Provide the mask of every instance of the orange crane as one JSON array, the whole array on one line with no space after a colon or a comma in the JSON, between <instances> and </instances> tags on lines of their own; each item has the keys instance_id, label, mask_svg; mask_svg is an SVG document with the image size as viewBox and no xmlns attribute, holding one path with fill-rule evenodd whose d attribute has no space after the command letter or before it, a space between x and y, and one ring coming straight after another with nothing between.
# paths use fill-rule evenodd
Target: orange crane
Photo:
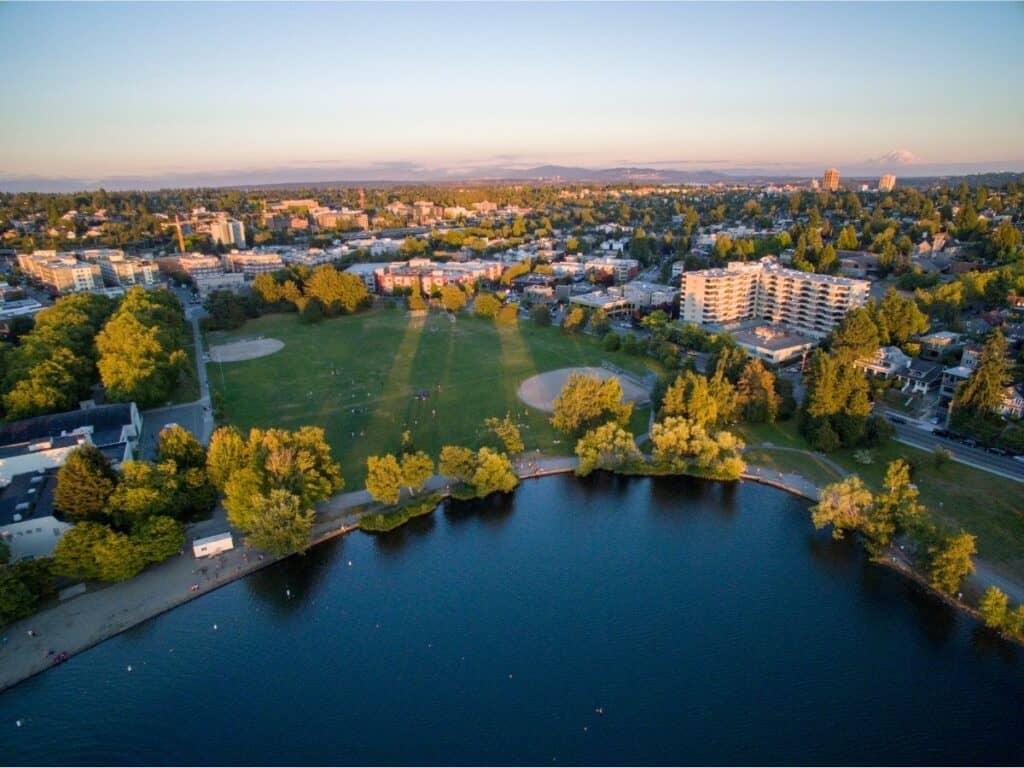
<instances>
[{"instance_id":1,"label":"orange crane","mask_svg":"<svg viewBox=\"0 0 1024 768\"><path fill-rule=\"evenodd\" d=\"M182 229L179 216L176 213L175 217L175 221L177 234L177 238L180 251L183 255L185 252L185 246L183 236Z\"/></svg>"}]
</instances>

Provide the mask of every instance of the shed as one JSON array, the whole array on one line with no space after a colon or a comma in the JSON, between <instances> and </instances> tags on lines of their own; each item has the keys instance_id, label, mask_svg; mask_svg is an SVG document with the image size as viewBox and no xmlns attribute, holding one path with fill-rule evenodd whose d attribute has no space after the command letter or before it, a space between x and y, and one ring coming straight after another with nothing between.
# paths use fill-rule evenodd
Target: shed
<instances>
[{"instance_id":1,"label":"shed","mask_svg":"<svg viewBox=\"0 0 1024 768\"><path fill-rule=\"evenodd\" d=\"M193 543L193 553L196 558L211 556L219 554L233 549L234 545L231 532L225 532L194 540Z\"/></svg>"}]
</instances>

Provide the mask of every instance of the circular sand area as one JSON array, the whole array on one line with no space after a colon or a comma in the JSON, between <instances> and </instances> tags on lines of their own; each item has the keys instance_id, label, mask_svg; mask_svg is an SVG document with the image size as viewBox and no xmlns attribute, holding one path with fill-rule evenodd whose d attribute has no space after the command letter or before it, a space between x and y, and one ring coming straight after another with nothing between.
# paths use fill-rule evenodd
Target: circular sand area
<instances>
[{"instance_id":1,"label":"circular sand area","mask_svg":"<svg viewBox=\"0 0 1024 768\"><path fill-rule=\"evenodd\" d=\"M553 403L560 393L571 374L576 373L599 377L603 380L614 378L618 379L623 391L623 400L631 402L643 402L649 400L649 393L635 382L604 368L592 367L570 367L551 371L535 375L522 382L518 389L518 397L528 405L549 413L553 411Z\"/></svg>"},{"instance_id":2,"label":"circular sand area","mask_svg":"<svg viewBox=\"0 0 1024 768\"><path fill-rule=\"evenodd\" d=\"M275 353L284 347L284 343L280 340L268 338L259 338L234 342L226 344L217 345L210 348L210 359L214 362L238 362L267 356Z\"/></svg>"}]
</instances>

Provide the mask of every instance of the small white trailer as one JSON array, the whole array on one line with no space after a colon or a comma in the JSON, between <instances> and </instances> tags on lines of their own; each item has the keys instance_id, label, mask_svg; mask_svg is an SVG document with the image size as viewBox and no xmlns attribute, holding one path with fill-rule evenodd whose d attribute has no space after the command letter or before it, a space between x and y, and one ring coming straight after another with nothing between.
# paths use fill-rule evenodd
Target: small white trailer
<instances>
[{"instance_id":1,"label":"small white trailer","mask_svg":"<svg viewBox=\"0 0 1024 768\"><path fill-rule=\"evenodd\" d=\"M207 557L216 555L231 550L234 546L232 534L228 532L218 534L193 540L193 553L195 558Z\"/></svg>"}]
</instances>

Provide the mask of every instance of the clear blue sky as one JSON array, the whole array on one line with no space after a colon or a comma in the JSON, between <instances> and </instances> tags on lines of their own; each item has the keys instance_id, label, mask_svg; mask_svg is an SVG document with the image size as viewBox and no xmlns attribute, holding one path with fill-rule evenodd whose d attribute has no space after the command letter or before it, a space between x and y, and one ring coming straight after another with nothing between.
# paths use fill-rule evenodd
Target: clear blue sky
<instances>
[{"instance_id":1,"label":"clear blue sky","mask_svg":"<svg viewBox=\"0 0 1024 768\"><path fill-rule=\"evenodd\" d=\"M0 176L137 174L314 165L357 166L394 162L441 166L550 162L598 166L659 163L681 167L856 164L906 149L924 163L1024 163L1024 4L1010 4L466 4L17 4L0 2L0 96Z\"/></svg>"}]
</instances>

